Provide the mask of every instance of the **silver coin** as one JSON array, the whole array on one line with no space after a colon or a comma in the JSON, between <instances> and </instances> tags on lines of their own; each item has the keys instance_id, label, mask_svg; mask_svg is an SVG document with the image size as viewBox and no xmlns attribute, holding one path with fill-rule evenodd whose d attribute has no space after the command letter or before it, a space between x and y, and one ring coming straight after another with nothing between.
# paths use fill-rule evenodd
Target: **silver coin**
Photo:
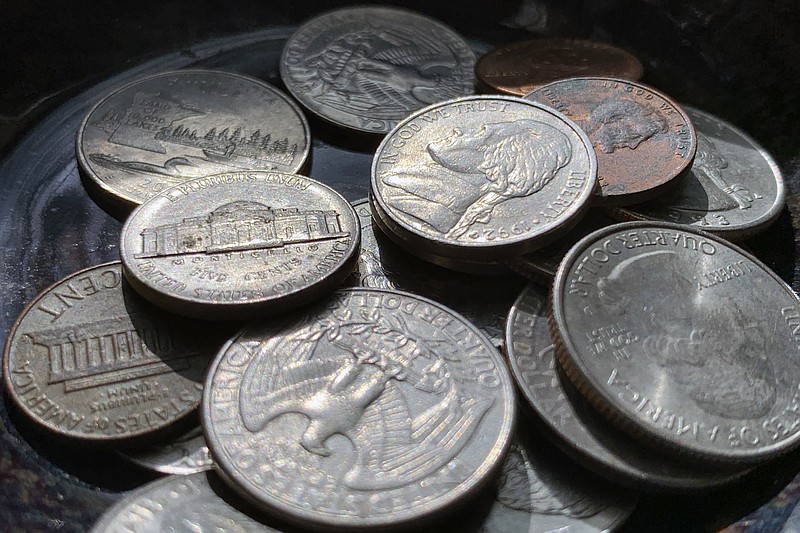
<instances>
[{"instance_id":1,"label":"silver coin","mask_svg":"<svg viewBox=\"0 0 800 533\"><path fill-rule=\"evenodd\" d=\"M8 394L23 412L41 426L61 436L101 443L113 443L149 435L183 421L195 413L202 395L202 384L209 361L224 339L201 324L164 313L143 301L124 283L119 261L85 269L67 277L45 290L30 303L19 317L6 342L3 375Z\"/></svg>"},{"instance_id":2,"label":"silver coin","mask_svg":"<svg viewBox=\"0 0 800 533\"><path fill-rule=\"evenodd\" d=\"M405 10L382 7L351 7L326 13L307 21L287 41L280 61L280 74L289 92L310 111L333 124L361 132L384 134L392 130L398 122L414 111L431 104L456 97L471 94L474 90L474 55L465 41L451 29L436 20Z\"/></svg>"},{"instance_id":3,"label":"silver coin","mask_svg":"<svg viewBox=\"0 0 800 533\"><path fill-rule=\"evenodd\" d=\"M131 449L119 450L120 455L136 464L147 469L166 474L187 475L204 471L213 468L213 461L201 428L197 427L167 444L153 445Z\"/></svg>"},{"instance_id":4,"label":"silver coin","mask_svg":"<svg viewBox=\"0 0 800 533\"><path fill-rule=\"evenodd\" d=\"M344 289L302 315L284 321L249 325L222 349L208 375L202 410L203 424L214 458L229 482L244 495L285 518L299 524L348 529L417 525L477 492L498 470L509 446L515 414L514 394L510 376L494 346L468 321L439 304L409 293L375 289Z\"/></svg>"},{"instance_id":5,"label":"silver coin","mask_svg":"<svg viewBox=\"0 0 800 533\"><path fill-rule=\"evenodd\" d=\"M496 276L509 275L510 271L504 262L491 260L479 260L460 258L452 258L436 254L420 248L414 241L403 238L402 233L396 233L394 228L398 227L381 209L376 203L369 201L373 220L381 233L401 247L409 251L413 250L413 255L425 261L456 272L485 276Z\"/></svg>"},{"instance_id":6,"label":"silver coin","mask_svg":"<svg viewBox=\"0 0 800 533\"><path fill-rule=\"evenodd\" d=\"M546 318L546 298L539 289L531 285L524 290L510 311L506 325L506 352L511 370L519 389L546 429L548 434L561 448L583 464L599 473L625 483L663 489L703 489L724 484L739 478L748 471L743 468L731 470L684 462L657 452L642 445L611 426L574 388L557 366Z\"/></svg>"},{"instance_id":7,"label":"silver coin","mask_svg":"<svg viewBox=\"0 0 800 533\"><path fill-rule=\"evenodd\" d=\"M757 142L737 128L710 114L688 107L684 107L697 131L698 139L697 153L690 171L681 178L681 183L676 193L645 204L611 210L611 214L622 220L658 220L689 225L731 239L743 239L766 229L778 216L783 208L785 197L784 181L777 163Z\"/></svg>"},{"instance_id":8,"label":"silver coin","mask_svg":"<svg viewBox=\"0 0 800 533\"><path fill-rule=\"evenodd\" d=\"M400 123L381 143L372 162L371 200L394 224L382 229L398 235L398 242L415 243L407 248L413 253L429 253L450 258L477 261L496 261L540 248L572 228L587 210L596 184L596 159L588 137L573 122L547 107L514 97L476 96L453 100L425 108Z\"/></svg>"},{"instance_id":9,"label":"silver coin","mask_svg":"<svg viewBox=\"0 0 800 533\"><path fill-rule=\"evenodd\" d=\"M472 506L449 521L447 526L436 528L435 533L453 532L464 533L511 533L516 532L539 533L604 533L615 531L624 522L634 509L637 499L636 495L580 468L535 434L518 429L501 472L497 488L487 511L485 502Z\"/></svg>"},{"instance_id":10,"label":"silver coin","mask_svg":"<svg viewBox=\"0 0 800 533\"><path fill-rule=\"evenodd\" d=\"M371 288L394 289L407 291L426 296L442 303L461 314L479 328L498 348L502 345L504 320L507 313L523 286L522 282L514 277L484 279L476 283L475 277L463 275L439 268L420 261L395 245L374 227L368 201L362 200L353 204L359 219L361 230L361 245L357 268L351 280L353 285Z\"/></svg>"},{"instance_id":11,"label":"silver coin","mask_svg":"<svg viewBox=\"0 0 800 533\"><path fill-rule=\"evenodd\" d=\"M190 181L159 194L135 210L123 227L120 251L126 277L140 294L158 305L184 315L221 320L276 313L305 304L335 289L352 270L359 244L358 220L350 204L333 189L304 176L269 172L242 172L205 177Z\"/></svg>"},{"instance_id":12,"label":"silver coin","mask_svg":"<svg viewBox=\"0 0 800 533\"><path fill-rule=\"evenodd\" d=\"M591 209L575 227L562 237L553 243L533 252L506 260L505 263L510 269L534 282L550 286L561 261L572 246L591 232L614 223L614 220L597 210Z\"/></svg>"},{"instance_id":13,"label":"silver coin","mask_svg":"<svg viewBox=\"0 0 800 533\"><path fill-rule=\"evenodd\" d=\"M308 125L298 106L277 89L262 81L235 73L199 70L187 70L160 74L138 80L115 91L93 107L80 126L76 147L78 161L87 187L101 204L126 212L168 188L188 180L213 174L243 170L274 170L291 173L299 171L307 159L311 145Z\"/></svg>"},{"instance_id":14,"label":"silver coin","mask_svg":"<svg viewBox=\"0 0 800 533\"><path fill-rule=\"evenodd\" d=\"M212 473L203 472L185 476L171 476L149 483L130 493L107 510L92 528L91 533L147 533L210 532L241 533L279 533L278 530L261 523L235 508L218 494L214 486L218 484Z\"/></svg>"},{"instance_id":15,"label":"silver coin","mask_svg":"<svg viewBox=\"0 0 800 533\"><path fill-rule=\"evenodd\" d=\"M573 248L559 268L553 287L551 325L558 357L571 379L596 407L636 436L685 455L720 461L755 462L789 451L800 443L800 361L797 332L800 321L800 300L789 287L752 255L711 234L673 224L635 222L612 226L591 234Z\"/></svg>"}]
</instances>

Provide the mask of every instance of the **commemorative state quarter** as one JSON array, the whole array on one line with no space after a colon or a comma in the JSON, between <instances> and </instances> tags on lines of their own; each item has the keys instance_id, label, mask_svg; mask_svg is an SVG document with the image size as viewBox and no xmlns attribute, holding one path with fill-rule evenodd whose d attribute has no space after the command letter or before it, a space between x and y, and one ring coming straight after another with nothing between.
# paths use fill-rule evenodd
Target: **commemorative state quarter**
<instances>
[{"instance_id":1,"label":"commemorative state quarter","mask_svg":"<svg viewBox=\"0 0 800 533\"><path fill-rule=\"evenodd\" d=\"M360 234L358 221L352 206L338 193L324 184L303 176L273 172L241 172L200 178L169 189L137 208L123 227L120 250L126 277L134 288L147 299L176 313L213 320L232 320L278 313L319 298L336 288L352 270L359 246Z\"/></svg>"},{"instance_id":2,"label":"commemorative state quarter","mask_svg":"<svg viewBox=\"0 0 800 533\"><path fill-rule=\"evenodd\" d=\"M650 87L627 80L599 77L581 77L552 82L533 91L524 98L549 106L575 121L587 134L597 154L598 189L595 203L607 206L631 205L653 199L674 188L678 183L676 178L689 168L694 159L697 147L697 139L695 129L686 113L670 98Z\"/></svg>"},{"instance_id":3,"label":"commemorative state quarter","mask_svg":"<svg viewBox=\"0 0 800 533\"><path fill-rule=\"evenodd\" d=\"M213 468L213 460L206 444L202 429L199 425L178 438L163 444L151 444L134 448L119 449L119 455L143 468L164 474L187 475L208 470Z\"/></svg>"},{"instance_id":4,"label":"commemorative state quarter","mask_svg":"<svg viewBox=\"0 0 800 533\"><path fill-rule=\"evenodd\" d=\"M401 290L425 296L441 303L461 314L476 326L499 348L502 344L504 320L510 307L525 284L512 276L488 278L477 283L474 276L466 275L432 265L418 259L391 242L379 229L374 227L368 201L362 200L353 204L359 219L361 230L361 245L357 268L351 277L352 285L362 287Z\"/></svg>"},{"instance_id":5,"label":"commemorative state quarter","mask_svg":"<svg viewBox=\"0 0 800 533\"><path fill-rule=\"evenodd\" d=\"M744 239L764 230L775 221L783 208L786 192L783 178L777 163L756 141L737 128L710 114L685 106L685 110L697 130L698 148L691 170L683 175L676 191L672 194L644 204L609 210L610 214L621 220L657 220L689 225L733 240Z\"/></svg>"},{"instance_id":6,"label":"commemorative state quarter","mask_svg":"<svg viewBox=\"0 0 800 533\"><path fill-rule=\"evenodd\" d=\"M736 469L715 467L683 461L648 448L615 428L583 398L557 365L546 316L546 296L532 284L524 290L510 311L506 325L505 351L512 374L520 390L548 435L561 449L585 466L605 476L625 484L655 490L702 490L728 483L745 475L749 470L744 467Z\"/></svg>"},{"instance_id":7,"label":"commemorative state quarter","mask_svg":"<svg viewBox=\"0 0 800 533\"><path fill-rule=\"evenodd\" d=\"M304 23L287 41L280 62L281 77L290 93L307 109L329 123L358 132L384 135L392 130L397 123L416 110L441 101L474 93L475 56L467 43L452 30L438 21L407 10L383 7L350 7L325 13Z\"/></svg>"},{"instance_id":8,"label":"commemorative state quarter","mask_svg":"<svg viewBox=\"0 0 800 533\"><path fill-rule=\"evenodd\" d=\"M147 484L126 495L106 511L92 528L91 533L168 533L176 532L275 533L281 532L258 521L239 510L236 504L229 501L229 497L213 472L201 472L185 476L170 476Z\"/></svg>"},{"instance_id":9,"label":"commemorative state quarter","mask_svg":"<svg viewBox=\"0 0 800 533\"><path fill-rule=\"evenodd\" d=\"M474 325L442 305L414 294L388 290L355 288L340 290L316 306L279 321L249 324L221 350L208 374L201 415L208 443L218 467L232 487L252 501L299 525L347 530L414 527L473 496L497 474L508 449L515 417L514 386L497 349Z\"/></svg>"},{"instance_id":10,"label":"commemorative state quarter","mask_svg":"<svg viewBox=\"0 0 800 533\"><path fill-rule=\"evenodd\" d=\"M279 90L260 80L235 73L201 70L185 70L160 74L137 80L113 92L93 107L79 128L76 145L76 153L84 184L95 200L115 214L127 214L138 205L169 188L191 179L219 173L247 170L271 170L293 173L303 168L310 151L310 131L306 120L298 106Z\"/></svg>"},{"instance_id":11,"label":"commemorative state quarter","mask_svg":"<svg viewBox=\"0 0 800 533\"><path fill-rule=\"evenodd\" d=\"M54 434L83 441L111 444L150 436L187 420L196 413L201 397L206 368L226 337L197 322L166 313L144 301L124 282L119 261L79 271L54 284L35 298L20 315L7 339L4 357L4 381L9 396L23 413Z\"/></svg>"},{"instance_id":12,"label":"commemorative state quarter","mask_svg":"<svg viewBox=\"0 0 800 533\"><path fill-rule=\"evenodd\" d=\"M689 458L744 464L764 460L793 449L800 440L800 361L797 331L800 324L800 301L791 288L752 255L714 235L674 224L633 222L611 226L593 233L573 247L560 266L553 285L549 323L557 357L573 383L607 417L643 441Z\"/></svg>"},{"instance_id":13,"label":"commemorative state quarter","mask_svg":"<svg viewBox=\"0 0 800 533\"><path fill-rule=\"evenodd\" d=\"M561 38L543 38L512 43L499 46L478 59L475 66L476 84L483 92L523 96L543 85L558 80L578 76L600 76L626 79L636 81L642 76L643 66L635 56L621 49L607 44L577 39Z\"/></svg>"},{"instance_id":14,"label":"commemorative state quarter","mask_svg":"<svg viewBox=\"0 0 800 533\"><path fill-rule=\"evenodd\" d=\"M418 111L399 124L381 143L373 160L370 199L378 215L382 214L392 222L381 227L397 236L396 241L416 255L428 254L468 261L498 261L542 247L570 230L584 214L594 193L597 169L596 158L589 139L576 124L546 106L509 96L474 96L447 101Z\"/></svg>"}]
</instances>

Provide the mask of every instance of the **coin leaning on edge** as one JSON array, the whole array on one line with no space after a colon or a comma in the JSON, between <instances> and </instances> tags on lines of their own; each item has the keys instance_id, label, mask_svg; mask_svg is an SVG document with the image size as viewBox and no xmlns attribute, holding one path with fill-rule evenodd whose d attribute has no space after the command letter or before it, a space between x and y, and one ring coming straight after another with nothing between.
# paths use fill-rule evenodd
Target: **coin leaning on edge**
<instances>
[{"instance_id":1,"label":"coin leaning on edge","mask_svg":"<svg viewBox=\"0 0 800 533\"><path fill-rule=\"evenodd\" d=\"M559 361L583 395L604 415L642 441L689 459L745 464L759 462L789 451L800 443L800 360L797 355L799 340L794 333L800 323L800 301L787 284L752 255L720 238L675 224L633 222L611 226L591 234L574 247L561 264L553 285L548 321Z\"/></svg>"},{"instance_id":2,"label":"coin leaning on edge","mask_svg":"<svg viewBox=\"0 0 800 533\"><path fill-rule=\"evenodd\" d=\"M272 172L241 172L199 178L169 189L137 208L123 226L120 249L125 275L135 289L147 299L178 314L215 320L232 320L282 312L320 298L337 287L354 267L360 240L359 223L352 206L337 192L322 183L304 176Z\"/></svg>"},{"instance_id":3,"label":"coin leaning on edge","mask_svg":"<svg viewBox=\"0 0 800 533\"><path fill-rule=\"evenodd\" d=\"M496 261L542 247L573 227L587 210L596 185L597 163L589 138L573 121L543 105L509 96L475 96L456 99L430 106L409 116L385 137L375 154L371 171L370 198L378 213L391 220L391 225L376 217L383 230L396 236L396 241L413 253L436 255L454 259L478 261Z\"/></svg>"},{"instance_id":4,"label":"coin leaning on edge","mask_svg":"<svg viewBox=\"0 0 800 533\"><path fill-rule=\"evenodd\" d=\"M94 200L115 215L129 214L131 210L166 189L188 180L213 174L243 170L272 170L293 173L303 168L310 152L311 141L309 126L299 107L281 91L261 80L236 73L206 70L181 70L141 78L115 90L97 103L89 112L79 127L76 143L76 153L83 184Z\"/></svg>"},{"instance_id":5,"label":"coin leaning on edge","mask_svg":"<svg viewBox=\"0 0 800 533\"><path fill-rule=\"evenodd\" d=\"M215 461L228 482L244 496L285 519L301 525L332 529L400 528L418 525L463 503L497 474L510 444L515 414L515 400L512 381L496 348L469 322L440 304L410 293L376 289L341 289L315 307L281 320L249 325L223 347L208 374L202 409L203 428Z\"/></svg>"}]
</instances>

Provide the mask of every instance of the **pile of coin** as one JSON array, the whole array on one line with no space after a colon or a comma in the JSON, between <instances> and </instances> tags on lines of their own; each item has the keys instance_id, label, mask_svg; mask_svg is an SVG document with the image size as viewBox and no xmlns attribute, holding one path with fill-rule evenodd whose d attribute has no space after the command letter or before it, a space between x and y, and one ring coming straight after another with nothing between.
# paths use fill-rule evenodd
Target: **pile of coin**
<instances>
[{"instance_id":1,"label":"pile of coin","mask_svg":"<svg viewBox=\"0 0 800 533\"><path fill-rule=\"evenodd\" d=\"M9 335L4 354L4 386L19 410L44 429L76 444L114 446L134 462L173 476L140 488L115 505L96 525L95 531L169 531L179 525L228 531L418 529L433 531L608 531L625 521L637 501L632 489L686 491L723 485L797 446L800 439L800 301L788 286L752 255L727 240L749 237L773 223L784 203L783 181L774 160L747 135L709 114L679 105L657 90L637 82L643 68L633 56L610 46L578 40L543 39L499 48L477 61L463 38L437 21L399 9L360 7L329 12L303 24L286 43L279 72L293 99L263 81L233 73L185 69L141 79L110 93L90 111L77 134L77 158L86 190L107 211L126 220L120 236L120 261L87 268L56 282L28 304ZM300 106L330 126L358 135L384 136L373 157L369 199L351 205L335 190L302 174L310 154L311 129Z\"/></svg>"}]
</instances>

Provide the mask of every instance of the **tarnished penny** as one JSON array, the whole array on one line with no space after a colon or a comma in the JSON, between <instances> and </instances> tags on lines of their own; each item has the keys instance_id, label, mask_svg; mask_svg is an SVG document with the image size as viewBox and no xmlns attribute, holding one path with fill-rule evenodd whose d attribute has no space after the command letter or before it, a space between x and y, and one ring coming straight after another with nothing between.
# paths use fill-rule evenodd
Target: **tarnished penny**
<instances>
[{"instance_id":1,"label":"tarnished penny","mask_svg":"<svg viewBox=\"0 0 800 533\"><path fill-rule=\"evenodd\" d=\"M506 325L505 350L511 370L520 390L553 441L582 464L604 475L625 483L652 488L680 490L709 488L737 479L746 473L745 469L724 469L684 462L645 447L615 428L582 397L557 366L546 318L546 299L543 292L531 285L524 290L510 311Z\"/></svg>"},{"instance_id":2,"label":"tarnished penny","mask_svg":"<svg viewBox=\"0 0 800 533\"><path fill-rule=\"evenodd\" d=\"M607 533L617 530L634 509L637 497L632 493L579 467L537 435L525 429L518 429L502 469L495 494L491 502L477 502L442 526L427 533Z\"/></svg>"},{"instance_id":3,"label":"tarnished penny","mask_svg":"<svg viewBox=\"0 0 800 533\"><path fill-rule=\"evenodd\" d=\"M134 288L146 298L158 305L184 315L221 320L276 313L305 304L335 289L353 268L360 240L358 221L352 207L340 194L323 184L304 176L271 172L243 172L217 175L190 181L159 194L135 210L123 227L120 251L126 276Z\"/></svg>"},{"instance_id":4,"label":"tarnished penny","mask_svg":"<svg viewBox=\"0 0 800 533\"><path fill-rule=\"evenodd\" d=\"M545 106L508 96L474 96L449 101L423 109L400 123L381 143L373 160L371 183L371 201L393 224L382 224L381 217L375 219L384 231L397 235L397 241L413 253L424 253L473 261L496 261L539 248L566 232L578 222L588 207L596 185L596 159L587 136L575 123Z\"/></svg>"},{"instance_id":5,"label":"tarnished penny","mask_svg":"<svg viewBox=\"0 0 800 533\"><path fill-rule=\"evenodd\" d=\"M289 92L305 107L323 119L336 125L360 132L384 134L392 130L398 122L414 111L437 102L473 93L475 56L465 41L451 29L437 21L410 11L383 7L351 7L325 13L304 23L288 40L284 48L280 65L281 76Z\"/></svg>"},{"instance_id":6,"label":"tarnished penny","mask_svg":"<svg viewBox=\"0 0 800 533\"><path fill-rule=\"evenodd\" d=\"M697 154L689 172L684 174L675 193L644 204L614 209L610 214L623 220L659 220L689 225L731 239L744 239L765 229L780 215L785 199L785 187L781 172L776 162L756 141L735 127L707 113L688 107L684 107L697 130L698 142Z\"/></svg>"},{"instance_id":7,"label":"tarnished penny","mask_svg":"<svg viewBox=\"0 0 800 533\"><path fill-rule=\"evenodd\" d=\"M184 420L195 413L200 401L205 370L224 338L203 324L164 313L144 301L124 282L119 261L79 271L54 284L36 297L20 315L6 342L3 377L8 395L21 410L39 425L59 435L99 443L113 443L151 435Z\"/></svg>"},{"instance_id":8,"label":"tarnished penny","mask_svg":"<svg viewBox=\"0 0 800 533\"><path fill-rule=\"evenodd\" d=\"M138 80L113 92L94 106L82 123L78 133L76 150L85 185L97 201L114 210L125 213L168 188L193 178L240 170L274 170L292 173L302 169L310 150L310 135L308 125L298 106L279 90L264 82L241 74L201 70L186 70L160 74Z\"/></svg>"},{"instance_id":9,"label":"tarnished penny","mask_svg":"<svg viewBox=\"0 0 800 533\"><path fill-rule=\"evenodd\" d=\"M651 87L619 79L599 77L583 77L553 82L531 92L526 98L549 106L572 119L586 131L597 154L598 180L597 203L608 206L631 205L655 198L677 185L676 178L691 166L698 145L695 130L687 114L670 98Z\"/></svg>"},{"instance_id":10,"label":"tarnished penny","mask_svg":"<svg viewBox=\"0 0 800 533\"><path fill-rule=\"evenodd\" d=\"M524 96L540 86L557 80L579 76L602 76L637 81L642 76L643 66L635 56L619 48L603 43L576 39L560 38L543 38L501 45L478 59L475 68L477 86L484 92L500 93L518 96Z\"/></svg>"},{"instance_id":11,"label":"tarnished penny","mask_svg":"<svg viewBox=\"0 0 800 533\"><path fill-rule=\"evenodd\" d=\"M528 254L511 258L504 262L510 269L532 281L549 286L557 270L559 264L571 247L588 234L596 230L614 223L613 219L596 209L590 209L579 223L565 235L549 245Z\"/></svg>"},{"instance_id":12,"label":"tarnished penny","mask_svg":"<svg viewBox=\"0 0 800 533\"><path fill-rule=\"evenodd\" d=\"M573 248L560 266L553 285L551 327L558 357L573 382L600 411L639 438L687 456L719 461L756 462L794 449L800 440L800 361L797 332L800 321L800 301L791 288L754 257L717 236L673 224L635 222L612 226L591 234Z\"/></svg>"},{"instance_id":13,"label":"tarnished penny","mask_svg":"<svg viewBox=\"0 0 800 533\"><path fill-rule=\"evenodd\" d=\"M118 451L122 456L141 467L158 472L167 474L186 475L204 471L213 467L213 461L203 435L202 428L197 427L167 444L152 444L145 447L140 447L132 449L125 449Z\"/></svg>"},{"instance_id":14,"label":"tarnished penny","mask_svg":"<svg viewBox=\"0 0 800 533\"><path fill-rule=\"evenodd\" d=\"M411 292L431 298L460 313L480 329L497 347L501 347L503 336L503 324L509 308L513 304L524 284L513 276L486 278L477 283L475 277L442 269L420 260L396 246L379 229L374 227L368 201L363 200L353 203L361 226L361 245L357 268L351 279L353 285L371 288L396 289Z\"/></svg>"},{"instance_id":15,"label":"tarnished penny","mask_svg":"<svg viewBox=\"0 0 800 533\"><path fill-rule=\"evenodd\" d=\"M213 472L203 472L185 476L171 476L149 483L126 495L104 513L91 529L91 533L144 533L201 532L249 533L280 533L277 529L267 526L245 514L223 498L219 491L220 483Z\"/></svg>"},{"instance_id":16,"label":"tarnished penny","mask_svg":"<svg viewBox=\"0 0 800 533\"><path fill-rule=\"evenodd\" d=\"M469 322L436 302L408 293L375 289L342 289L322 303L290 319L249 325L222 349L208 375L203 403L203 424L215 461L232 486L250 499L297 524L351 530L358 529L416 526L474 494L499 470L509 445L515 416L513 384L496 348Z\"/></svg>"}]
</instances>

